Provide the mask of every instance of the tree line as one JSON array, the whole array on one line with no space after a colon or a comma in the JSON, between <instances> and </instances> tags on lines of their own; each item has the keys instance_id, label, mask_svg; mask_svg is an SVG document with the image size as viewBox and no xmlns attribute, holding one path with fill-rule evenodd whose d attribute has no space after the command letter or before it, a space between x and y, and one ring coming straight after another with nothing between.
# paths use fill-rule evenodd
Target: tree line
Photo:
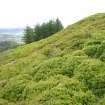
<instances>
[{"instance_id":1,"label":"tree line","mask_svg":"<svg viewBox=\"0 0 105 105\"><path fill-rule=\"evenodd\" d=\"M58 18L55 20L50 20L47 22L41 23L43 24L38 24L33 28L32 28L29 26L26 27L24 31L24 35L23 39L26 44L36 41L40 40L49 36L50 36L63 29L63 26L60 20Z\"/></svg>"}]
</instances>

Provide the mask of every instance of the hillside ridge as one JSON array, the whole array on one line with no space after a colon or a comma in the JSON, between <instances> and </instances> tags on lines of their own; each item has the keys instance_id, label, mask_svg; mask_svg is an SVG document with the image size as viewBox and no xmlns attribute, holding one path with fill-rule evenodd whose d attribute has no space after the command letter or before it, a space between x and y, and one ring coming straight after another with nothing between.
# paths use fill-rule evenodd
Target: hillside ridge
<instances>
[{"instance_id":1,"label":"hillside ridge","mask_svg":"<svg viewBox=\"0 0 105 105\"><path fill-rule=\"evenodd\" d=\"M87 17L80 21L69 26L63 30L45 39L29 44L13 49L0 53L0 104L3 105L104 105L105 103L105 13L100 13Z\"/></svg>"}]
</instances>

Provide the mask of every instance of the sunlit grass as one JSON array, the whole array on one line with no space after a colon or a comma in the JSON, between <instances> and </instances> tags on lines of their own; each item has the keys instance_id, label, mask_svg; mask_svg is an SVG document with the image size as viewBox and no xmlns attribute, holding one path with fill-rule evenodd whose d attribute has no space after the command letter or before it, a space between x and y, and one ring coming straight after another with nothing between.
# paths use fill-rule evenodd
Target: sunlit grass
<instances>
[{"instance_id":1,"label":"sunlit grass","mask_svg":"<svg viewBox=\"0 0 105 105\"><path fill-rule=\"evenodd\" d=\"M104 105L105 103L105 46L105 14L101 13L102 14L97 14L86 18L70 26L58 33L46 39L36 42L22 46L18 47L15 49L10 50L0 53L0 105Z\"/></svg>"}]
</instances>

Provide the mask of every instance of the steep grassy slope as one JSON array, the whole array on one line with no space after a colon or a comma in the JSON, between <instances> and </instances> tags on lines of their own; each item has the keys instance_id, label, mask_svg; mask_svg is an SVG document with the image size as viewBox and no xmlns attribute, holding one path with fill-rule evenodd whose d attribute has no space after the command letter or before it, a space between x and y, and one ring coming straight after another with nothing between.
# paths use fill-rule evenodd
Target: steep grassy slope
<instances>
[{"instance_id":1,"label":"steep grassy slope","mask_svg":"<svg viewBox=\"0 0 105 105\"><path fill-rule=\"evenodd\" d=\"M105 13L100 13L95 15L88 17L70 26L58 33L48 38L28 45L22 46L12 50L0 53L0 105L105 105Z\"/></svg>"}]
</instances>

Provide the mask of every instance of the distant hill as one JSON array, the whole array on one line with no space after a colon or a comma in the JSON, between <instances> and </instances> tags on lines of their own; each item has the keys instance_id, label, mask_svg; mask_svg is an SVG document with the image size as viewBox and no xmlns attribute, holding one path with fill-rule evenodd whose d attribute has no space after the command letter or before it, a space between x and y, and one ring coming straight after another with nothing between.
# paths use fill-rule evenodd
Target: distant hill
<instances>
[{"instance_id":1,"label":"distant hill","mask_svg":"<svg viewBox=\"0 0 105 105\"><path fill-rule=\"evenodd\" d=\"M20 28L9 28L11 29L7 28L0 28L0 42L3 41L9 41L7 40L11 41L9 40L14 40L19 43L22 42L22 38L24 29Z\"/></svg>"},{"instance_id":2,"label":"distant hill","mask_svg":"<svg viewBox=\"0 0 105 105\"><path fill-rule=\"evenodd\" d=\"M76 23L69 26L65 29L47 38L33 43L18 47L15 49L10 50L0 53L0 105L105 105L105 13L99 13L88 17Z\"/></svg>"}]
</instances>

